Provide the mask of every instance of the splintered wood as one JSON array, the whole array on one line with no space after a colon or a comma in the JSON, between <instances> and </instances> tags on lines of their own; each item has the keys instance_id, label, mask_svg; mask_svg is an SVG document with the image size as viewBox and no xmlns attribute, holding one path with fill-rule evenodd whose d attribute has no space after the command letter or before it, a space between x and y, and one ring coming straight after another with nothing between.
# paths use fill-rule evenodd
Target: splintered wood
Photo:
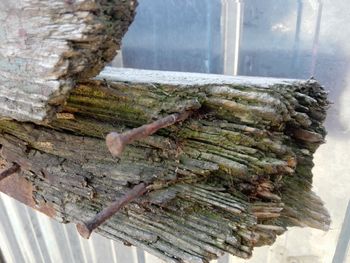
<instances>
[{"instance_id":1,"label":"splintered wood","mask_svg":"<svg viewBox=\"0 0 350 263\"><path fill-rule=\"evenodd\" d=\"M102 69L115 55L120 46L121 39L135 15L136 0L22 0L16 1L0 0L0 174L0 190L64 223L75 223L82 235L88 238L92 230L112 239L137 246L169 262L207 262L227 252L238 257L249 258L254 247L274 243L276 236L286 231L287 226L307 226L327 230L330 223L330 218L321 201L312 191L313 154L325 138L324 121L328 104L325 91L316 81L285 80L107 68L100 73Z\"/></svg>"},{"instance_id":2,"label":"splintered wood","mask_svg":"<svg viewBox=\"0 0 350 263\"><path fill-rule=\"evenodd\" d=\"M51 118L59 106L63 104L69 91L73 88L77 79L86 79L97 75L107 63L111 61L120 47L121 39L133 19L136 6L136 0L113 1L101 0L73 0L69 1L59 0L49 0L45 1L33 0L0 0L0 116L25 121L42 122Z\"/></svg>"},{"instance_id":3,"label":"splintered wood","mask_svg":"<svg viewBox=\"0 0 350 263\"><path fill-rule=\"evenodd\" d=\"M76 89L72 90L63 108L47 126L8 120L0 121L1 158L10 164L15 163L21 166L20 175L32 185L32 197L38 206L44 205L54 211L54 218L65 223L94 222L92 229L101 221L94 216L115 201L118 205L138 183L148 187L144 194L120 210L106 222L95 230L104 236L140 247L168 262L207 262L227 252L238 257L249 258L254 247L270 244L290 226L307 226L325 230L329 228L330 218L321 201L311 190L312 182L313 153L324 140L325 132L323 125L328 104L324 90L314 79L306 81L163 72L107 68L94 80L79 80ZM118 158L113 157L108 150L105 139L110 132L125 133L134 128L160 120L168 115L190 111L188 118L160 130L148 137L140 136L135 140L130 140Z\"/></svg>"}]
</instances>

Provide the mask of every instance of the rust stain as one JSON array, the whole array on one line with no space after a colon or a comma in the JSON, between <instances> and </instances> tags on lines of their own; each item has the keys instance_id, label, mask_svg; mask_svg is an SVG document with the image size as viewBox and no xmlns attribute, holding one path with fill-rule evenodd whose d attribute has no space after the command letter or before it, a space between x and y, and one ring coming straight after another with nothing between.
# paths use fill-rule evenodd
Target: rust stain
<instances>
[{"instance_id":1,"label":"rust stain","mask_svg":"<svg viewBox=\"0 0 350 263\"><path fill-rule=\"evenodd\" d=\"M5 179L0 182L0 191L30 207L45 214L50 217L55 217L56 212L52 206L48 203L36 204L33 198L33 185L19 174L16 173ZM0 159L0 167L7 165L4 161Z\"/></svg>"}]
</instances>

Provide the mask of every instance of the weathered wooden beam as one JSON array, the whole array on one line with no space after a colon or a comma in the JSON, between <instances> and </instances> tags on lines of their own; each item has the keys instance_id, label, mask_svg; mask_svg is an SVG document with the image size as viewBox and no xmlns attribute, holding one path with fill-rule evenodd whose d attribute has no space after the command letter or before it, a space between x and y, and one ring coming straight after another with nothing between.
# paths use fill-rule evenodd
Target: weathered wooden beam
<instances>
[{"instance_id":1,"label":"weathered wooden beam","mask_svg":"<svg viewBox=\"0 0 350 263\"><path fill-rule=\"evenodd\" d=\"M323 124L328 104L323 88L314 80L306 81L163 72L107 68L98 77L94 78L119 49L121 38L132 20L135 12L136 0L11 1L0 0L0 158L1 174L0 190L64 223L75 222L86 236L97 227L96 231L108 237L138 246L169 262L206 262L226 252L245 258L251 257L253 246L270 244L289 226L306 226L327 229L331 220L318 197L311 192L312 172L312 155L319 145L324 142L325 132ZM118 134L123 134L121 147L116 150ZM115 158L109 153L105 139L112 132L108 145Z\"/></svg>"},{"instance_id":2,"label":"weathered wooden beam","mask_svg":"<svg viewBox=\"0 0 350 263\"><path fill-rule=\"evenodd\" d=\"M0 121L0 133L1 157L5 163L17 163L22 167L18 176L5 178L0 185L20 178L30 185L27 198L22 199L45 211L59 221L77 223L89 221L100 211L112 202L122 197L134 186L143 182L148 186L148 191L126 207L97 229L102 235L138 246L169 262L206 262L227 252L243 258L251 257L253 246L272 244L277 236L285 231L287 226L308 226L327 230L330 221L329 216L318 197L311 191L312 175L312 155L319 145L324 142L325 131L323 124L328 104L324 90L315 80L302 81L149 71L107 68L96 79L78 81L76 89L72 90L65 105L50 123L43 125L6 120ZM112 131L120 133L175 113L189 110L193 112L188 119L156 132L152 136L130 143L119 158L113 157L108 151L105 140L106 135Z\"/></svg>"},{"instance_id":3,"label":"weathered wooden beam","mask_svg":"<svg viewBox=\"0 0 350 263\"><path fill-rule=\"evenodd\" d=\"M35 0L20 0L16 1L0 0L0 116L24 121L41 122L48 120L64 102L70 90L74 87L77 80L96 76L107 63L111 61L120 47L121 39L133 19L136 6L136 0L50 0L43 1Z\"/></svg>"}]
</instances>

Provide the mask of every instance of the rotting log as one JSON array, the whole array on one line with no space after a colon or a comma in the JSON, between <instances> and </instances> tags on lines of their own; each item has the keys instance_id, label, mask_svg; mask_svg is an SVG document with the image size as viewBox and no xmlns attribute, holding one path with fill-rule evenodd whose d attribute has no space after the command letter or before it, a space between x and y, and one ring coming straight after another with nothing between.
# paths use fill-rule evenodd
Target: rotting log
<instances>
[{"instance_id":1,"label":"rotting log","mask_svg":"<svg viewBox=\"0 0 350 263\"><path fill-rule=\"evenodd\" d=\"M21 166L20 174L3 179L1 190L18 198L18 192L23 192L21 185L25 185L27 196L19 199L64 223L77 223L90 220L111 202L119 199L138 183L145 183L149 189L145 194L126 206L95 231L104 236L140 247L168 262L206 262L216 258L226 252L242 258L250 257L255 246L270 244L290 226L306 226L327 230L330 222L330 218L321 201L311 190L312 180L313 154L319 145L324 142L325 132L323 125L328 105L325 90L314 80L288 80L135 70L106 68L97 78L79 81L61 109L50 122L43 124L25 123L12 120L0 120L0 138L2 163L17 163ZM108 152L105 140L106 135L111 132L123 132L172 114L189 110L193 112L188 119L158 131L151 136L131 143L117 159ZM11 189L3 185L11 185L11 179L18 185L17 189Z\"/></svg>"}]
</instances>

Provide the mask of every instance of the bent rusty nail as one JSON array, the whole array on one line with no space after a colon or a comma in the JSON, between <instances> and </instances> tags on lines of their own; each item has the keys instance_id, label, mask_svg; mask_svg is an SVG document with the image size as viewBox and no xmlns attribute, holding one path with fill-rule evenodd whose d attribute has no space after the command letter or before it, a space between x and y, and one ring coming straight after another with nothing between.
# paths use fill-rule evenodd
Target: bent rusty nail
<instances>
[{"instance_id":1,"label":"bent rusty nail","mask_svg":"<svg viewBox=\"0 0 350 263\"><path fill-rule=\"evenodd\" d=\"M82 237L88 239L93 231L98 227L105 222L115 214L122 208L129 203L138 197L142 196L143 194L147 192L147 185L144 183L140 183L127 192L123 197L118 200L114 201L111 205L99 212L95 217L88 221L79 223L76 226L79 233Z\"/></svg>"},{"instance_id":2,"label":"bent rusty nail","mask_svg":"<svg viewBox=\"0 0 350 263\"><path fill-rule=\"evenodd\" d=\"M1 181L7 177L15 173L20 169L20 165L16 163L15 162L12 166L0 173L0 181Z\"/></svg>"},{"instance_id":3,"label":"bent rusty nail","mask_svg":"<svg viewBox=\"0 0 350 263\"><path fill-rule=\"evenodd\" d=\"M106 140L106 144L109 150L113 156L120 157L126 145L132 143L133 141L145 138L151 135L160 129L167 127L181 121L183 121L188 118L192 111L185 111L181 113L175 113L151 123L139 127L120 134L116 132L112 132L107 135Z\"/></svg>"}]
</instances>

